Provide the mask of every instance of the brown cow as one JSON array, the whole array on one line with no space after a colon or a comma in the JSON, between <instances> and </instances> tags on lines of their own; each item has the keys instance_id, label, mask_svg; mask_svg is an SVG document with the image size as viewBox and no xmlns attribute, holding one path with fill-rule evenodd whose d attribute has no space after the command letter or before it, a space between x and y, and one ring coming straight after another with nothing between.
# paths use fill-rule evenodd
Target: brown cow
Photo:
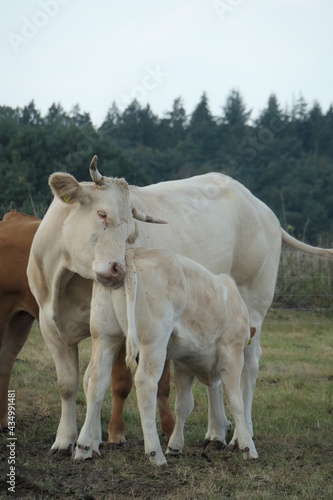
<instances>
[{"instance_id":1,"label":"brown cow","mask_svg":"<svg viewBox=\"0 0 333 500\"><path fill-rule=\"evenodd\" d=\"M38 318L39 311L37 303L30 291L26 274L26 270L31 244L36 231L40 223L40 219L17 212L11 212L6 214L0 224L0 250L1 254L0 279L0 430L5 430L8 425L8 395L9 383L13 366L17 356L24 344L29 334L33 321Z\"/></svg>"},{"instance_id":2,"label":"brown cow","mask_svg":"<svg viewBox=\"0 0 333 500\"><path fill-rule=\"evenodd\" d=\"M0 346L0 431L5 431L8 426L8 392L10 379L14 363L28 336L33 322L39 315L38 305L30 291L26 274L26 269L32 241L41 221L36 217L26 215L16 211L6 213L0 224ZM118 435L123 436L125 429L125 424L123 414L124 402L131 389L132 383L131 371L125 367L125 345L123 345L116 361L112 372L111 385L113 396L113 409L109 426L109 442L119 442ZM166 368L159 384L158 401L162 429L168 439L173 431L174 421L168 401L169 389L169 363Z\"/></svg>"}]
</instances>

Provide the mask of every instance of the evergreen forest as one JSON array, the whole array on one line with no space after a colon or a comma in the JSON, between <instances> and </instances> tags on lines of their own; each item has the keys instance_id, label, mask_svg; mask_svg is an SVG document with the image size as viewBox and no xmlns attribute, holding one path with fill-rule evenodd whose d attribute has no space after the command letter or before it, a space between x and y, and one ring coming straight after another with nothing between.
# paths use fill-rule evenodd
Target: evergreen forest
<instances>
[{"instance_id":1,"label":"evergreen forest","mask_svg":"<svg viewBox=\"0 0 333 500\"><path fill-rule=\"evenodd\" d=\"M219 116L212 115L205 92L192 113L188 114L181 97L174 100L172 109L159 118L148 105L143 106L135 99L122 112L114 102L100 128L93 127L89 112L83 112L77 104L67 113L58 102L53 104L43 117L33 101L23 108L0 107L0 216L12 208L42 217L52 199L47 177L54 171L68 171L80 181L89 179L88 169L92 155L97 154L99 158L99 169L103 175L123 177L130 183L140 186L167 180L180 179L212 171L225 173L240 181L275 212L284 228L296 237L313 244L329 246L333 243L333 106L324 112L317 102L310 105L300 96L289 109L282 109L275 94L270 96L266 107L253 119L239 91L234 89L229 94Z\"/></svg>"}]
</instances>

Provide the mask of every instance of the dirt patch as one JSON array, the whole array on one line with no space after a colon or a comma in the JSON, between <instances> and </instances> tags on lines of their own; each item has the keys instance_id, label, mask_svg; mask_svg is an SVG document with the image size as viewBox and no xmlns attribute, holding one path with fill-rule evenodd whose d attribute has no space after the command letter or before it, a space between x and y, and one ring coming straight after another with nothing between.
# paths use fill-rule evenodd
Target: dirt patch
<instances>
[{"instance_id":1,"label":"dirt patch","mask_svg":"<svg viewBox=\"0 0 333 500\"><path fill-rule=\"evenodd\" d=\"M203 480L203 469L220 467L227 461L233 460L236 468L238 460L227 452L215 451L209 452L203 449L203 440L180 457L168 456L168 466L159 468L153 467L144 455L144 448L142 439L129 439L124 447L120 447L103 444L100 458L79 463L74 463L69 456L63 457L49 455L50 442L35 442L30 439L26 441L18 435L17 444L17 455L15 476L15 498L75 498L79 499L132 498L152 499L161 498L175 498L181 489L194 487L193 475L197 468L198 476L198 481ZM13 494L7 491L6 473L4 469L8 468L6 457L6 441L8 435L2 433L1 438L2 471L0 477L0 489L5 497ZM161 440L165 448L166 444L162 436Z\"/></svg>"},{"instance_id":2,"label":"dirt patch","mask_svg":"<svg viewBox=\"0 0 333 500\"><path fill-rule=\"evenodd\" d=\"M260 455L259 461L243 461L241 454L231 452L225 449L203 449L204 441L199 439L196 444L186 447L185 453L179 457L168 456L168 467L154 468L144 455L143 439L129 439L124 447L117 447L104 444L101 448L101 458L78 463L72 462L71 457L58 457L49 454L50 440L25 439L29 430L22 422L21 431L17 436L17 449L15 498L34 499L62 499L66 498L90 500L95 499L157 499L259 498L278 497L304 495L307 477L316 478L318 484L312 483L311 488L316 491L318 498L326 498L328 481L323 482L327 458L331 457L329 449L312 449L311 457L307 446L297 447L297 453L290 452L293 446L292 441L284 445L275 441L273 448L270 442L260 438L257 444ZM7 491L6 476L8 469L6 454L6 434L0 436L1 451L0 498L8 498L14 495ZM291 475L298 478L298 483L292 480ZM163 450L167 446L162 436ZM46 428L52 423L44 420ZM30 429L32 436L34 432L30 425Z\"/></svg>"}]
</instances>

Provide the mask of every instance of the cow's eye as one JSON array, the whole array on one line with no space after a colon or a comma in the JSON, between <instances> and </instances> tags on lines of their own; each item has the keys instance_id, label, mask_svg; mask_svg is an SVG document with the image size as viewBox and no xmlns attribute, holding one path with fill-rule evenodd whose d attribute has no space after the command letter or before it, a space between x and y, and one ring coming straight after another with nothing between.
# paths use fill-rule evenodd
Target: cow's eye
<instances>
[{"instance_id":1,"label":"cow's eye","mask_svg":"<svg viewBox=\"0 0 333 500\"><path fill-rule=\"evenodd\" d=\"M103 210L98 210L97 212L99 217L104 220L108 219L107 218L107 215L105 211Z\"/></svg>"}]
</instances>

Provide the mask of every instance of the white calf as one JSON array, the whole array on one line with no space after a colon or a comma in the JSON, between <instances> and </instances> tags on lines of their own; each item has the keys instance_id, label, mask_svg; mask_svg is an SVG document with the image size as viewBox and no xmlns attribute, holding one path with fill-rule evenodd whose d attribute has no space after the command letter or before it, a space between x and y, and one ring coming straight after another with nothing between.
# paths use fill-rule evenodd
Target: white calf
<instances>
[{"instance_id":1,"label":"white calf","mask_svg":"<svg viewBox=\"0 0 333 500\"><path fill-rule=\"evenodd\" d=\"M176 401L175 405L176 423L174 431L169 441L167 453L182 452L184 444L183 430L185 421L190 414L194 405L191 388L195 375L204 385L218 387L222 382L229 408L235 420L235 431L230 445L238 444L245 458L257 458L258 454L246 424L240 382L244 359L244 349L251 337L248 311L233 280L225 275L215 276L200 265L188 259L165 250L139 248L126 251L126 273L125 286L113 291L94 282L91 309L92 359L86 379L87 413L85 422L78 439L74 460L80 460L91 457L98 452L101 439L100 411L110 379L112 367L125 333L128 365L140 352L140 357L135 379L138 403L144 435L145 451L151 462L157 465L165 464L166 460L161 448L156 427L156 405L157 385L162 373L166 357L173 359L175 372ZM224 416L213 415L214 426L223 428ZM109 326L118 322L120 328L110 331Z\"/></svg>"}]
</instances>

